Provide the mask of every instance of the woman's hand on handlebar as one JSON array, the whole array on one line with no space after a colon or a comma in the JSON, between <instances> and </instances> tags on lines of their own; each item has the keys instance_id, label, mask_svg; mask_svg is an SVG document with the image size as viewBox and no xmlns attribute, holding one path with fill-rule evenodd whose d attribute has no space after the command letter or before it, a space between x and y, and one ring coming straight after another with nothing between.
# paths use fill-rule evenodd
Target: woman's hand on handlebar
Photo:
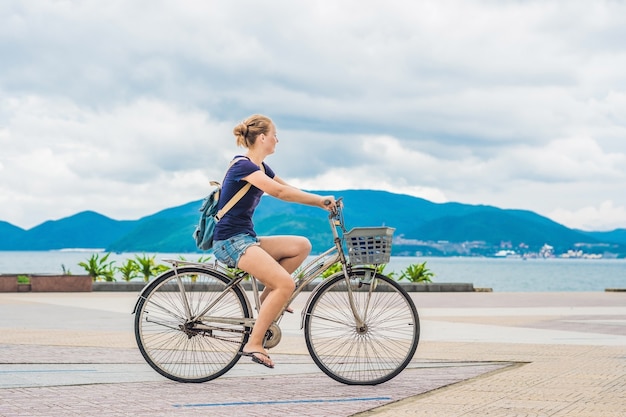
<instances>
[{"instance_id":1,"label":"woman's hand on handlebar","mask_svg":"<svg viewBox=\"0 0 626 417\"><path fill-rule=\"evenodd\" d=\"M336 212L337 203L334 196L322 196L321 199L322 199L322 203L321 207L326 209L332 212Z\"/></svg>"}]
</instances>

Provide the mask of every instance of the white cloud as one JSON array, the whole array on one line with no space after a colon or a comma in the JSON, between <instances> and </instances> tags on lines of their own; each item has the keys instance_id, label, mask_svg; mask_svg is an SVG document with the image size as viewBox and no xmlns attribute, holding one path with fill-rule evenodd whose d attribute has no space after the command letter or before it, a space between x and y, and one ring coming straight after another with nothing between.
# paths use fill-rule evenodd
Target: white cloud
<instances>
[{"instance_id":1,"label":"white cloud","mask_svg":"<svg viewBox=\"0 0 626 417\"><path fill-rule=\"evenodd\" d=\"M518 148L511 148L502 153L502 172L507 174L507 178L514 178L558 183L559 182L584 181L605 181L616 182L616 185L626 182L626 153L605 152L595 139L584 137L575 137L564 139L557 139L539 147L522 146Z\"/></svg>"},{"instance_id":2,"label":"white cloud","mask_svg":"<svg viewBox=\"0 0 626 417\"><path fill-rule=\"evenodd\" d=\"M300 179L298 178L289 179L289 183L300 188L310 190L325 190L332 191L352 189L366 189L385 190L396 193L410 195L426 199L435 202L446 202L447 200L442 190L431 187L416 185L412 183L408 183L403 179L396 181L391 177L377 175L378 170L376 165L359 166L352 169L344 168L335 168L321 174L313 178ZM336 197L342 196L337 193Z\"/></svg>"},{"instance_id":3,"label":"white cloud","mask_svg":"<svg viewBox=\"0 0 626 417\"><path fill-rule=\"evenodd\" d=\"M589 206L574 210L558 208L549 213L550 218L569 227L591 231L605 231L620 228L625 228L626 222L626 206L615 206L613 200L602 201L598 206Z\"/></svg>"},{"instance_id":4,"label":"white cloud","mask_svg":"<svg viewBox=\"0 0 626 417\"><path fill-rule=\"evenodd\" d=\"M114 0L106 2L3 2L0 6L0 53L3 57L0 75L0 218L24 227L89 209L120 219L134 218L202 197L207 179L220 178L228 159L236 153L231 126L251 113L264 112L277 121L281 143L269 162L283 178L305 188L379 188L423 197L437 202L450 201L527 209L559 217L560 221L601 227L626 226L619 211L626 206L626 113L626 45L626 2L400 1L290 2L155 2Z\"/></svg>"},{"instance_id":5,"label":"white cloud","mask_svg":"<svg viewBox=\"0 0 626 417\"><path fill-rule=\"evenodd\" d=\"M33 226L46 219L63 217L88 209L121 219L135 218L149 214L156 210L200 198L207 188L207 179L221 176L230 156L226 154L225 149L234 149L234 139L224 123L210 120L205 113L195 109L182 109L163 102L142 100L107 111L82 109L64 100L48 100L30 97L22 100L12 100L13 116L0 139L0 146L8 151L2 153L3 177L0 204L5 207L3 216L23 227ZM20 209L6 211L12 206Z\"/></svg>"}]
</instances>

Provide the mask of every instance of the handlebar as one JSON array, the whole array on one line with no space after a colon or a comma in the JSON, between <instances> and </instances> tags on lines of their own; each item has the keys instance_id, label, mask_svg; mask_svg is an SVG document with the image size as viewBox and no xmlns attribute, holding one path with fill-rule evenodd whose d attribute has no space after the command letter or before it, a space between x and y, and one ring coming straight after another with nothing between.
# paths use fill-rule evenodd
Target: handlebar
<instances>
[{"instance_id":1,"label":"handlebar","mask_svg":"<svg viewBox=\"0 0 626 417\"><path fill-rule=\"evenodd\" d=\"M334 227L339 226L345 232L344 226L343 215L342 208L343 210L343 197L338 197L335 202L335 208L331 209L328 217L334 231ZM331 201L327 200L323 203L326 205L330 205Z\"/></svg>"},{"instance_id":2,"label":"handlebar","mask_svg":"<svg viewBox=\"0 0 626 417\"><path fill-rule=\"evenodd\" d=\"M331 211L331 214L336 215L338 211L338 210L342 208L342 203L343 197L340 197L336 199L335 204L335 209L334 207ZM327 199L327 200L324 201L324 205L328 206L329 205L331 204L331 201Z\"/></svg>"}]
</instances>

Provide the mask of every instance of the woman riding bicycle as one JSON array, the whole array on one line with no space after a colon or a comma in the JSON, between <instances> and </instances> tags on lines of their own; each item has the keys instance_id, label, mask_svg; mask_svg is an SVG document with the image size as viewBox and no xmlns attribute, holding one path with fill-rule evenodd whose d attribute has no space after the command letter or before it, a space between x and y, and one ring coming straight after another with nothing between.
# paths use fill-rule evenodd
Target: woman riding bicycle
<instances>
[{"instance_id":1,"label":"woman riding bicycle","mask_svg":"<svg viewBox=\"0 0 626 417\"><path fill-rule=\"evenodd\" d=\"M265 288L261 297L262 304L250 337L240 354L251 357L257 363L273 368L274 363L263 347L265 334L271 324L277 317L295 288L295 284L291 275L309 255L312 246L306 237L294 236L279 236L257 237L252 220L254 211L260 201L261 196L265 193L282 200L333 210L335 206L334 196L321 196L305 192L289 185L275 174L273 170L264 162L265 158L274 152L278 140L274 124L268 117L260 115L252 115L233 129L237 145L248 149L244 157L238 156L227 171L223 183L218 208L220 209L242 188L248 183L252 185L249 191L220 219L215 229L213 249L217 259L230 267L236 267L252 275L264 284Z\"/></svg>"}]
</instances>

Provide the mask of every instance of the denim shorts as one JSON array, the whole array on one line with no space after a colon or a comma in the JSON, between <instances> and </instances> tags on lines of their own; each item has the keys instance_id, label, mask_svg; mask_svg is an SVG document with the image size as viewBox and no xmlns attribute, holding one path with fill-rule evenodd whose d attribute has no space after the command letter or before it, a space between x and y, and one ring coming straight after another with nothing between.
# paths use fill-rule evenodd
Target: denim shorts
<instances>
[{"instance_id":1,"label":"denim shorts","mask_svg":"<svg viewBox=\"0 0 626 417\"><path fill-rule=\"evenodd\" d=\"M259 245L259 239L246 233L241 233L224 240L215 241L213 244L213 252L217 260L225 264L231 268L236 268L241 257L250 246L255 245Z\"/></svg>"}]
</instances>

